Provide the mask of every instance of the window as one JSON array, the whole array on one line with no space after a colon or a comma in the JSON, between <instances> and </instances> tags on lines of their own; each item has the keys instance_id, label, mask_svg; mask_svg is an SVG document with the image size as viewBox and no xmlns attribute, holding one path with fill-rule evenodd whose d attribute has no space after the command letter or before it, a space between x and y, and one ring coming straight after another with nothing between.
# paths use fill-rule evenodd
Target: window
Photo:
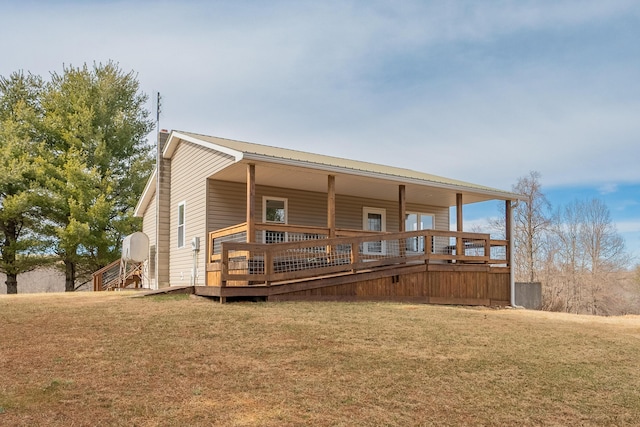
<instances>
[{"instance_id":1,"label":"window","mask_svg":"<svg viewBox=\"0 0 640 427\"><path fill-rule=\"evenodd\" d=\"M178 203L177 234L177 247L180 248L184 247L185 243L185 202Z\"/></svg>"},{"instance_id":2,"label":"window","mask_svg":"<svg viewBox=\"0 0 640 427\"><path fill-rule=\"evenodd\" d=\"M363 229L367 231L371 231L386 232L386 210L381 208L363 207ZM381 241L377 241L373 242L366 242L363 249L365 254L381 254L385 253L385 244Z\"/></svg>"},{"instance_id":3,"label":"window","mask_svg":"<svg viewBox=\"0 0 640 427\"><path fill-rule=\"evenodd\" d=\"M421 230L434 229L435 219L434 214L424 213L407 213L405 216L405 231L416 231ZM422 252L425 250L423 237L414 237L416 238L407 239L406 248L407 251L418 252Z\"/></svg>"},{"instance_id":4,"label":"window","mask_svg":"<svg viewBox=\"0 0 640 427\"><path fill-rule=\"evenodd\" d=\"M265 196L263 199L263 223L282 224L287 224L288 219L287 214L288 200L285 198L278 198ZM266 243L278 243L287 241L287 237L286 232L275 230L265 230L263 234L263 241Z\"/></svg>"}]
</instances>

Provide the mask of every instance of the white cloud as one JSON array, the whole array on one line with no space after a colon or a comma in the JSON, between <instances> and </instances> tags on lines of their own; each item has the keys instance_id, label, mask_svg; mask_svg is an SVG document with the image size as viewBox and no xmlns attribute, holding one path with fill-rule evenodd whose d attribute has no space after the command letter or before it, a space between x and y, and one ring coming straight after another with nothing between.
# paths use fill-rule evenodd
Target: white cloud
<instances>
[{"instance_id":1,"label":"white cloud","mask_svg":"<svg viewBox=\"0 0 640 427\"><path fill-rule=\"evenodd\" d=\"M618 185L614 183L605 183L598 188L598 192L602 195L608 195L606 194L616 193L618 190Z\"/></svg>"},{"instance_id":2,"label":"white cloud","mask_svg":"<svg viewBox=\"0 0 640 427\"><path fill-rule=\"evenodd\" d=\"M620 233L640 233L640 219L636 220L618 221L615 223L617 231ZM636 237L640 239L640 234Z\"/></svg>"},{"instance_id":3,"label":"white cloud","mask_svg":"<svg viewBox=\"0 0 640 427\"><path fill-rule=\"evenodd\" d=\"M251 2L85 2L17 3L2 10L6 22L0 30L0 40L12 40L11 45L3 46L2 76L21 68L45 75L70 63L117 60L123 68L136 70L146 93L162 92L164 101L161 127L183 129L402 166L507 189L529 170L541 171L546 186L630 182L640 182L640 145L634 137L640 134L637 54L616 55L627 46L636 46L637 29L619 30L626 19L638 17L640 9L635 1L451 2L334 1L323 2L299 1ZM30 27L39 31L24 31L27 15ZM589 35L600 28L606 29L589 40Z\"/></svg>"}]
</instances>

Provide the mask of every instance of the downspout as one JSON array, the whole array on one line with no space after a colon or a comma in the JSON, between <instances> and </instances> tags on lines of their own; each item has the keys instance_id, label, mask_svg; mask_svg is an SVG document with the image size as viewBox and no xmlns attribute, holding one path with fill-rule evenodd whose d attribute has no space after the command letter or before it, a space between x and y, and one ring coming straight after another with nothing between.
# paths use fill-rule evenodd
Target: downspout
<instances>
[{"instance_id":1,"label":"downspout","mask_svg":"<svg viewBox=\"0 0 640 427\"><path fill-rule=\"evenodd\" d=\"M524 307L516 305L515 296L515 285L514 262L514 254L515 250L514 243L514 231L513 211L517 208L519 204L519 200L515 200L515 201L512 205L510 214L508 219L510 223L510 230L511 230L509 238L509 259L510 281L510 304L512 308L524 308Z\"/></svg>"}]
</instances>

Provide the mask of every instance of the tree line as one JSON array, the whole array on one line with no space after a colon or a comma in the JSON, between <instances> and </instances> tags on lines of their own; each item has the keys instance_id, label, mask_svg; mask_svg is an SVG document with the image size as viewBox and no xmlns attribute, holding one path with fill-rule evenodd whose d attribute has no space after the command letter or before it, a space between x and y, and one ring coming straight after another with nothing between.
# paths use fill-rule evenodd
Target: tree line
<instances>
[{"instance_id":1,"label":"tree line","mask_svg":"<svg viewBox=\"0 0 640 427\"><path fill-rule=\"evenodd\" d=\"M90 273L119 258L122 239L140 226L132 211L153 167L152 147L147 144L146 137L153 128L153 122L145 106L148 97L141 92L135 73L122 71L115 62L79 67L65 66L61 73L53 72L48 79L19 70L6 77L0 75L0 271L6 274L7 293L17 293L17 276L39 266L56 264L65 270L65 291L73 291L87 279Z\"/></svg>"},{"instance_id":2,"label":"tree line","mask_svg":"<svg viewBox=\"0 0 640 427\"><path fill-rule=\"evenodd\" d=\"M619 311L620 301L616 301L616 284L629 267L632 260L625 248L624 240L617 231L606 204L600 199L575 200L563 206L553 208L542 191L539 172L530 172L527 176L521 177L513 187L514 192L527 196L529 200L519 202L513 211L514 219L514 272L516 281L542 283L543 297L543 308L548 310L592 314L611 314Z\"/></svg>"}]
</instances>

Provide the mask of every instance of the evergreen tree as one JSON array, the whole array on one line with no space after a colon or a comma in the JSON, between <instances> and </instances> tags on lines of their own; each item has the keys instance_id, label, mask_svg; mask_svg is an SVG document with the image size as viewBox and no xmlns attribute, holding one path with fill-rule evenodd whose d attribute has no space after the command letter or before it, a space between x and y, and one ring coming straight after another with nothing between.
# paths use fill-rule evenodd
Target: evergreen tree
<instances>
[{"instance_id":1,"label":"evergreen tree","mask_svg":"<svg viewBox=\"0 0 640 427\"><path fill-rule=\"evenodd\" d=\"M41 119L40 98L43 81L38 77L17 72L6 78L0 76L0 271L6 274L7 294L14 294L18 292L17 283L18 274L25 272L44 262L43 254L44 250L43 242L36 234L36 227L43 222L41 206L44 202L38 181L43 169L43 163L39 155L42 146L37 143L37 122Z\"/></svg>"},{"instance_id":2,"label":"evergreen tree","mask_svg":"<svg viewBox=\"0 0 640 427\"><path fill-rule=\"evenodd\" d=\"M91 68L85 65L79 68L65 67L62 74L53 73L51 80L46 86L42 102L44 113L43 125L44 137L49 154L49 172L46 186L51 198L48 214L50 221L46 232L55 242L54 249L65 265L66 291L76 290L78 280L119 257L122 238L137 229L138 223L132 215L138 196L142 191L152 167L151 147L146 144L146 136L154 126L145 107L146 97L139 89L139 84L133 72L125 73L113 62L105 64L96 64Z\"/></svg>"}]
</instances>

